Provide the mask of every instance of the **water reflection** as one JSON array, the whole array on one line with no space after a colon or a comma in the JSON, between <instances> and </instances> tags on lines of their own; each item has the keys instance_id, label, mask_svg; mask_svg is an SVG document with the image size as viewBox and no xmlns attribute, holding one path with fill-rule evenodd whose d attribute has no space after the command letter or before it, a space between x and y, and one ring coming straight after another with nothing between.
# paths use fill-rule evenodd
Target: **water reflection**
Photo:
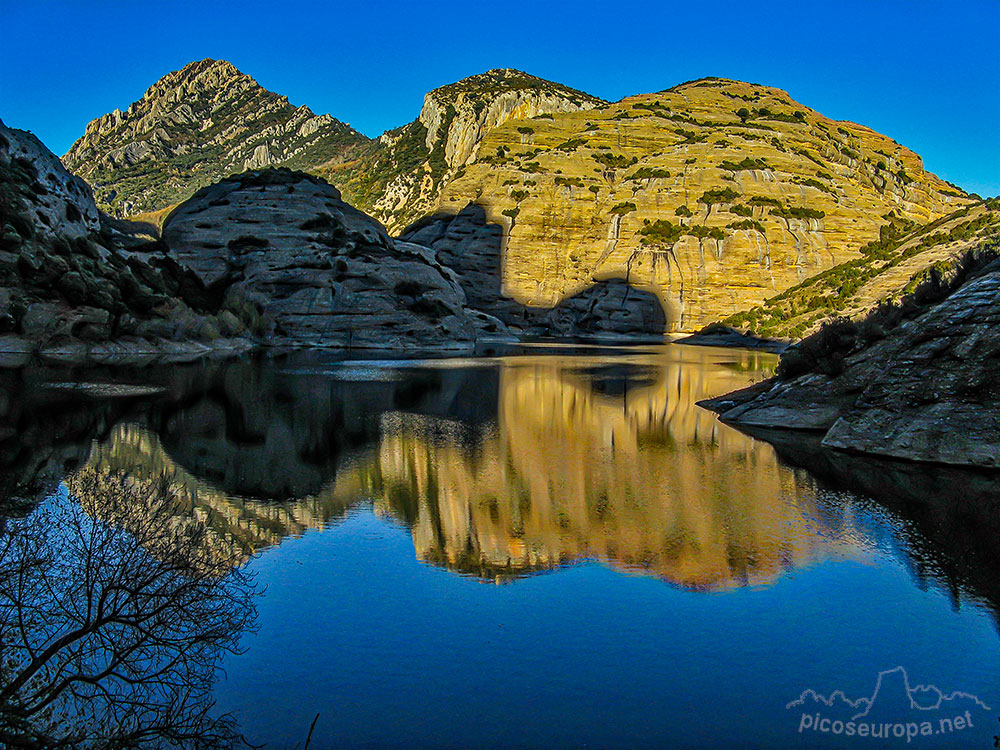
<instances>
[{"instance_id":1,"label":"water reflection","mask_svg":"<svg viewBox=\"0 0 1000 750\"><path fill-rule=\"evenodd\" d=\"M873 559L873 549L888 550L906 565L918 587L941 586L958 606L971 597L1000 612L1000 562L995 541L1000 525L997 476L869 460L821 451L801 436L747 435L722 425L695 402L767 377L776 362L770 354L673 346L621 350L531 348L506 356L434 361L338 361L305 356L194 365L150 371L0 371L0 496L39 500L62 490L23 519L7 521L0 537L17 554L3 558L0 628L12 622L11 561L32 560L30 549L10 544L24 528L40 534L56 508L69 525L51 523L37 554L84 549L62 544L80 530L97 529L123 553L107 570L125 573L193 554L186 574L213 571L205 582L236 579L253 553L332 525L361 503L406 527L418 560L490 582L506 582L587 559L693 591L713 592L748 586L768 587L785 575L829 559ZM197 717L208 718L208 654L176 686L190 679ZM35 608L39 639L51 638L54 619ZM229 635L252 626L248 609L236 609ZM38 578L36 591L73 590L72 579L54 583ZM177 611L178 629L193 616ZM79 559L61 570L82 570Z\"/></svg>"},{"instance_id":2,"label":"water reflection","mask_svg":"<svg viewBox=\"0 0 1000 750\"><path fill-rule=\"evenodd\" d=\"M942 562L911 564L915 570L971 567L959 548L982 548L970 570L951 576L949 587L1000 567L988 529L997 529L995 477L947 477L942 469L920 470L884 462L851 468L845 455L832 461L801 437L763 435L772 445L722 425L695 402L768 376L776 361L768 354L674 346L626 350L535 348L506 357L428 361L336 361L305 356L196 365L151 372L3 372L2 403L9 428L0 437L4 492L33 490L42 497L73 471L94 475L125 475L150 488L166 482L185 515L201 522L221 545L249 554L338 519L362 500L409 527L418 559L456 571L500 581L589 558L691 589L714 590L772 582L784 572L827 557L860 555L856 542L876 532L857 528L854 504L818 490L832 483L874 498L905 517L924 518L919 535L945 542L910 546ZM957 483L967 488L965 503L951 503L949 489ZM974 588L999 601L986 573ZM67 382L103 383L102 387L68 388ZM901 487L911 487L907 502L899 502Z\"/></svg>"},{"instance_id":3,"label":"water reflection","mask_svg":"<svg viewBox=\"0 0 1000 750\"><path fill-rule=\"evenodd\" d=\"M255 625L254 587L233 550L206 535L206 526L185 515L164 482L138 483L123 473L91 471L88 467L66 479L71 499L61 492L25 517L0 519L0 745L7 747L245 747L233 718L214 714L213 687L216 663L223 654L239 653L240 638Z\"/></svg>"},{"instance_id":4,"label":"water reflection","mask_svg":"<svg viewBox=\"0 0 1000 750\"><path fill-rule=\"evenodd\" d=\"M725 356L678 347L608 359L596 354L568 357L532 354L468 366L461 362L438 362L433 365L345 363L323 368L284 367L248 373L222 369L149 411L144 421L117 425L92 451L84 472L128 474L136 483L166 481L189 513L226 546L240 545L249 553L333 521L363 499L409 526L418 558L463 573L500 581L589 558L691 589L709 590L768 583L784 572L828 556L850 554L850 529L823 527L810 478L781 468L771 448L725 426L694 404L711 394L745 385L769 372L773 357L748 353Z\"/></svg>"},{"instance_id":5,"label":"water reflection","mask_svg":"<svg viewBox=\"0 0 1000 750\"><path fill-rule=\"evenodd\" d=\"M361 495L373 498L379 508L404 520L411 529L419 559L492 579L543 570L584 558L597 558L622 569L648 573L685 588L714 589L770 582L780 573L830 553L829 541L806 520L817 515L809 480L780 469L772 449L718 423L711 414L694 405L707 393L745 385L767 365L766 361L748 359L749 371L729 368L685 352L683 357L664 357L654 366L645 358L609 367L594 361L528 357L501 363L497 417L490 429L471 442L458 424L395 411L382 417L379 449L350 463L338 476L335 494L345 499Z\"/></svg>"}]
</instances>

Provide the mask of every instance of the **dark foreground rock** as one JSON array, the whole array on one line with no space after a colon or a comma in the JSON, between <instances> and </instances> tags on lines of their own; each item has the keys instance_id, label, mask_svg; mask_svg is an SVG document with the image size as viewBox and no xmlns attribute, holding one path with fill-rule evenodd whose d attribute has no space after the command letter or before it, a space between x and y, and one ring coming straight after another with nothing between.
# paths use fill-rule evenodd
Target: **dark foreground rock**
<instances>
[{"instance_id":1,"label":"dark foreground rock","mask_svg":"<svg viewBox=\"0 0 1000 750\"><path fill-rule=\"evenodd\" d=\"M566 298L553 309L527 306L505 295L503 289L504 232L501 226L487 221L485 208L471 203L457 214L437 214L424 218L404 230L400 239L429 247L441 263L454 271L471 308L500 319L511 331L524 335L562 337L662 337L667 324L663 306L655 294L633 287L622 279L595 280L592 286Z\"/></svg>"},{"instance_id":2,"label":"dark foreground rock","mask_svg":"<svg viewBox=\"0 0 1000 750\"><path fill-rule=\"evenodd\" d=\"M218 306L190 302L184 298L185 274L169 264L155 265L118 252L117 241L96 208L88 185L67 172L57 158L30 133L0 125L0 364L15 364L38 353L55 359L110 358L117 359L165 354L172 357L201 356L215 350L237 351L252 346L247 320Z\"/></svg>"},{"instance_id":3,"label":"dark foreground rock","mask_svg":"<svg viewBox=\"0 0 1000 750\"><path fill-rule=\"evenodd\" d=\"M977 271L944 300L929 306L918 315L846 355L835 352L799 373L791 373L784 359L785 379L777 378L701 404L719 413L724 421L749 427L823 431L822 446L919 461L1000 469L1000 262L993 261ZM786 356L801 357L793 347ZM843 333L852 333L849 323Z\"/></svg>"}]
</instances>

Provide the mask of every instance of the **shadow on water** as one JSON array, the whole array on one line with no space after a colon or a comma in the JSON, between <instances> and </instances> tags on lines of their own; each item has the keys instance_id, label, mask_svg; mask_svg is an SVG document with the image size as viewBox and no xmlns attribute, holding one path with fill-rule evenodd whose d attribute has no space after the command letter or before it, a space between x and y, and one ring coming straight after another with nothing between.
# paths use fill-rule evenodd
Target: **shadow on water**
<instances>
[{"instance_id":1,"label":"shadow on water","mask_svg":"<svg viewBox=\"0 0 1000 750\"><path fill-rule=\"evenodd\" d=\"M821 447L821 436L784 431L744 428L746 432L773 445L780 459L790 466L805 469L825 488L858 496L860 502L867 502L889 511L906 522L898 525L898 543L903 551L902 556L915 580L923 587L931 583L947 589L957 610L964 592L986 601L1000 627L1000 473L880 458Z\"/></svg>"},{"instance_id":2,"label":"shadow on water","mask_svg":"<svg viewBox=\"0 0 1000 750\"><path fill-rule=\"evenodd\" d=\"M933 584L948 590L956 607L969 596L1000 613L1000 506L996 476L876 460L823 451L799 435L744 434L721 424L695 402L751 383L770 374L776 359L768 354L683 347L563 348L539 345L462 360L340 359L300 354L149 369L37 369L0 372L0 493L9 506L16 497L28 503L4 526L8 565L16 563L9 540L41 534L36 520L48 514L75 521L46 533L49 549L81 550L51 536L90 526L117 542L122 557L103 563L109 575L122 573L128 538L134 559L148 566L183 555L189 570L214 570L201 596L221 596L236 608L229 621L235 630L252 627L249 581L239 579L242 564L255 552L330 525L361 503L406 525L418 560L497 584L589 560L698 593L770 585L788 572L826 560L864 557L865 542L887 542L921 587ZM0 629L10 624L19 593L5 585L0 602ZM52 621L34 636L44 642L75 623ZM872 522L871 507L891 515L892 524ZM197 631L199 620L178 610L177 619ZM38 591L75 584L37 580ZM148 519L172 535L156 538ZM37 614L59 602L38 600ZM184 602L197 611L194 593Z\"/></svg>"}]
</instances>

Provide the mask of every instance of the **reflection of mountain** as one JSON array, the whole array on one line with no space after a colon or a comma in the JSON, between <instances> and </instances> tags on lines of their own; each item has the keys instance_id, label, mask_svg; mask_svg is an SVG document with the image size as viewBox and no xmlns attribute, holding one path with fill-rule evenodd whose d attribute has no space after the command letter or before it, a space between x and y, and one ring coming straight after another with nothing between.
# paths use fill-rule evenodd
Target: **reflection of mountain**
<instances>
[{"instance_id":1,"label":"reflection of mountain","mask_svg":"<svg viewBox=\"0 0 1000 750\"><path fill-rule=\"evenodd\" d=\"M218 540L255 550L328 523L360 499L369 499L410 526L420 558L458 571L490 577L518 575L593 556L624 569L647 572L683 586L706 590L767 581L822 554L827 545L802 522L809 486L779 470L771 450L715 422L712 415L693 406L698 398L744 384L772 359L745 353L739 367L720 367L719 355L677 347L662 353L622 356L612 367L604 357L535 355L505 358L490 366L375 367L364 363L338 363L327 368L222 368L190 378L173 396L151 407L140 423L118 425L103 444L96 445L81 476L126 477L132 483L167 484L191 515L207 524Z\"/></svg>"},{"instance_id":2,"label":"reflection of mountain","mask_svg":"<svg viewBox=\"0 0 1000 750\"><path fill-rule=\"evenodd\" d=\"M98 392L53 387L54 372L40 368L0 369L0 511L7 505L31 501L51 493L65 474L85 462L93 440L104 438L110 426L131 414L144 391L133 389L108 389Z\"/></svg>"},{"instance_id":3,"label":"reflection of mountain","mask_svg":"<svg viewBox=\"0 0 1000 750\"><path fill-rule=\"evenodd\" d=\"M390 414L383 417L379 451L354 463L337 478L337 494L345 498L365 493L410 524L419 558L457 570L492 577L547 569L579 558L594 557L624 569L647 572L688 588L709 589L772 581L781 572L820 556L827 545L803 520L811 511L809 482L779 468L771 450L720 424L694 403L708 393L748 382L749 377L718 366L711 356L680 350L676 356L643 359L608 370L592 362L533 357L508 360L501 367L497 427L471 447L451 425L412 415Z\"/></svg>"},{"instance_id":4,"label":"reflection of mountain","mask_svg":"<svg viewBox=\"0 0 1000 750\"><path fill-rule=\"evenodd\" d=\"M229 495L191 474L172 460L157 437L137 424L121 424L114 429L106 442L94 446L87 465L66 479L70 492L78 495L84 486L93 488L124 481L152 495L164 488L179 501L179 507L185 514L206 525L213 540L222 550L241 549L246 553L277 544L289 536L298 536L311 528L320 528L330 521L343 515L348 508L325 494L303 497L287 503L275 503Z\"/></svg>"},{"instance_id":5,"label":"reflection of mountain","mask_svg":"<svg viewBox=\"0 0 1000 750\"><path fill-rule=\"evenodd\" d=\"M86 455L84 439L98 438L85 471L137 482L166 481L218 538L256 550L327 523L361 499L402 520L411 529L418 558L453 570L491 579L507 579L589 557L701 591L770 582L787 570L830 554L850 554L855 538L891 542L920 579L940 579L955 592L972 591L998 603L995 505L955 499L955 485L969 498L995 496L995 485L924 469L917 478L909 467L876 462L857 466L855 490L870 494L912 523L888 541L889 529L848 494L826 492L811 477L831 472L814 461L807 472L784 468L771 447L719 424L713 415L695 406L696 400L743 386L767 372L772 356L670 346L648 350L576 352L573 357L544 348L493 360L430 362L337 362L304 358L203 364L118 377L159 387L158 394L115 401L86 399L70 409L63 394L57 404L87 429L70 431L74 454ZM18 404L19 392L12 390L7 401ZM838 468L850 466L848 457L838 457Z\"/></svg>"}]
</instances>

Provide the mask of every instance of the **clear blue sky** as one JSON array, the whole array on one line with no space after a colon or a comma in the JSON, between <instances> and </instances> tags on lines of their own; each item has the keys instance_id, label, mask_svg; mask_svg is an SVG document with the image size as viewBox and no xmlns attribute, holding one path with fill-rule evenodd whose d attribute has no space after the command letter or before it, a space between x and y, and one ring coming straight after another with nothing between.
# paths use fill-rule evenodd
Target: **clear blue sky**
<instances>
[{"instance_id":1,"label":"clear blue sky","mask_svg":"<svg viewBox=\"0 0 1000 750\"><path fill-rule=\"evenodd\" d=\"M0 117L11 126L32 130L56 153L63 154L92 118L135 101L160 76L199 58L227 59L270 89L318 112L328 112L372 137L415 118L426 90L493 67L514 67L610 99L667 88L682 81L712 75L768 84L787 90L796 100L829 116L859 122L888 135L924 156L926 168L965 188L986 195L1000 195L1000 0L787 0L698 3L691 0L536 2L517 0L493 3L354 0L318 2L244 0L240 2L0 0Z\"/></svg>"}]
</instances>

